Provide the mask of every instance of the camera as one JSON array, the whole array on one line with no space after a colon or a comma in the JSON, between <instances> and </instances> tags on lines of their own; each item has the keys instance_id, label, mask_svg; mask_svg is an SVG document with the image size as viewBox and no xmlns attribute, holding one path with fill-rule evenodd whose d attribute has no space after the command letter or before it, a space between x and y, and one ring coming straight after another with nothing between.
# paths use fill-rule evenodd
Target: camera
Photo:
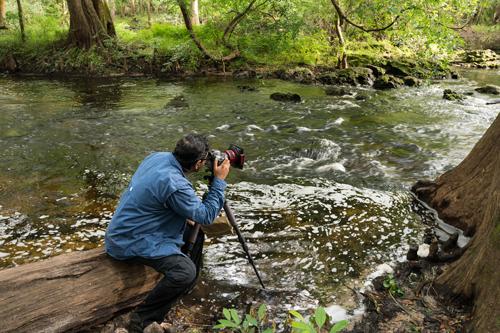
<instances>
[{"instance_id":1,"label":"camera","mask_svg":"<svg viewBox=\"0 0 500 333\"><path fill-rule=\"evenodd\" d=\"M218 150L212 150L208 153L208 157L206 165L208 171L213 171L213 166L216 160L219 167L223 161L227 158L230 162L230 166L240 169L242 169L244 164L244 157L243 148L240 147L234 144L230 144L230 147L226 150L222 152Z\"/></svg>"}]
</instances>

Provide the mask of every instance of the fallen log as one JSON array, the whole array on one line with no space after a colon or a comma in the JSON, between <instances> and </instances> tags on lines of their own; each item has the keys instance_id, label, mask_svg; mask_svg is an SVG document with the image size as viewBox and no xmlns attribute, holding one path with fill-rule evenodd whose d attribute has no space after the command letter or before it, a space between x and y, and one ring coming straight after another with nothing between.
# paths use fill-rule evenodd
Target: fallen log
<instances>
[{"instance_id":1,"label":"fallen log","mask_svg":"<svg viewBox=\"0 0 500 333\"><path fill-rule=\"evenodd\" d=\"M0 271L0 332L38 333L77 332L111 319L117 312L134 307L140 303L154 287L163 276L151 268L144 266L134 266L112 258L105 253L103 247L87 251L69 253L38 262Z\"/></svg>"}]
</instances>

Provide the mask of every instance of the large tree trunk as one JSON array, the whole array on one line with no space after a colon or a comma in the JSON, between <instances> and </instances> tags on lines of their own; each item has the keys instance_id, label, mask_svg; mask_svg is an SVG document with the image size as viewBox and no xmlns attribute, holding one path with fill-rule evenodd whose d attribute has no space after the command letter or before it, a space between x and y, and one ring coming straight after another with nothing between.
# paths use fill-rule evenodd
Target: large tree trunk
<instances>
[{"instance_id":1,"label":"large tree trunk","mask_svg":"<svg viewBox=\"0 0 500 333\"><path fill-rule=\"evenodd\" d=\"M475 303L472 321L467 326L468 332L500 332L500 306L498 306L498 299L500 292L500 227L500 114L462 163L433 181L422 181L415 185L412 190L424 201L437 210L440 217L446 222L461 228L469 234L474 234L463 257L452 265L436 281L436 286L441 287L442 292L454 297L464 297L472 299Z\"/></svg>"},{"instance_id":2,"label":"large tree trunk","mask_svg":"<svg viewBox=\"0 0 500 333\"><path fill-rule=\"evenodd\" d=\"M73 45L83 49L89 48L95 44L102 46L102 40L111 37L116 37L116 33L109 9L109 8L104 0L67 0L70 17L70 27L68 36L63 46Z\"/></svg>"},{"instance_id":3,"label":"large tree trunk","mask_svg":"<svg viewBox=\"0 0 500 333\"><path fill-rule=\"evenodd\" d=\"M500 127L497 118L484 136L478 142L466 158L456 167L440 176L433 181L423 180L414 185L412 189L420 199L436 210L440 219L447 223L463 230L465 236L473 236L484 219L485 209L490 196L490 190L493 185L492 176L496 172L497 162L500 158L499 150L500 146Z\"/></svg>"},{"instance_id":4,"label":"large tree trunk","mask_svg":"<svg viewBox=\"0 0 500 333\"><path fill-rule=\"evenodd\" d=\"M1 320L0 332L21 333L42 333L77 332L111 319L117 312L138 305L163 277L151 268L144 266L132 266L122 261L116 260L107 255L101 247L93 250L62 255L43 261L0 271L0 316Z\"/></svg>"}]
</instances>

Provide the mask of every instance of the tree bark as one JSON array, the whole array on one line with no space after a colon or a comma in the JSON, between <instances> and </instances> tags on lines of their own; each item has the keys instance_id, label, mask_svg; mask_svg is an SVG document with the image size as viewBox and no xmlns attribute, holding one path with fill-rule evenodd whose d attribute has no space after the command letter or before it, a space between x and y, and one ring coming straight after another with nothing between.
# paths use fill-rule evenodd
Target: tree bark
<instances>
[{"instance_id":1,"label":"tree bark","mask_svg":"<svg viewBox=\"0 0 500 333\"><path fill-rule=\"evenodd\" d=\"M144 266L130 265L122 261L116 260L107 255L101 247L90 251L65 254L43 261L0 271L0 316L2 320L0 332L23 333L38 333L77 332L111 319L117 312L138 305L156 285L163 276L151 268Z\"/></svg>"},{"instance_id":2,"label":"tree bark","mask_svg":"<svg viewBox=\"0 0 500 333\"><path fill-rule=\"evenodd\" d=\"M6 24L6 15L5 0L0 0L0 27L4 27Z\"/></svg>"},{"instance_id":3,"label":"tree bark","mask_svg":"<svg viewBox=\"0 0 500 333\"><path fill-rule=\"evenodd\" d=\"M455 298L468 298L474 301L473 319L466 327L468 332L500 332L500 308L498 304L498 297L500 290L500 230L500 114L462 163L433 181L421 181L412 188L419 198L437 210L439 215L445 222L459 227L474 235L468 245L468 249L464 254L461 259L452 264L436 281L436 286L440 288L442 293Z\"/></svg>"},{"instance_id":4,"label":"tree bark","mask_svg":"<svg viewBox=\"0 0 500 333\"><path fill-rule=\"evenodd\" d=\"M191 3L191 21L193 26L197 26L200 25L199 15L198 4L198 0L193 0Z\"/></svg>"},{"instance_id":5,"label":"tree bark","mask_svg":"<svg viewBox=\"0 0 500 333\"><path fill-rule=\"evenodd\" d=\"M109 9L104 0L68 0L68 8L70 15L70 27L68 36L63 46L73 45L83 49L87 49L96 44L102 47L102 40L111 37L116 37L116 33Z\"/></svg>"},{"instance_id":6,"label":"tree bark","mask_svg":"<svg viewBox=\"0 0 500 333\"><path fill-rule=\"evenodd\" d=\"M23 42L25 42L26 38L25 35L25 31L23 18L23 14L21 2L20 0L17 0L18 9L19 21L21 32L21 37Z\"/></svg>"},{"instance_id":7,"label":"tree bark","mask_svg":"<svg viewBox=\"0 0 500 333\"><path fill-rule=\"evenodd\" d=\"M151 25L151 7L150 0L146 0L147 11L148 19L148 24Z\"/></svg>"}]
</instances>

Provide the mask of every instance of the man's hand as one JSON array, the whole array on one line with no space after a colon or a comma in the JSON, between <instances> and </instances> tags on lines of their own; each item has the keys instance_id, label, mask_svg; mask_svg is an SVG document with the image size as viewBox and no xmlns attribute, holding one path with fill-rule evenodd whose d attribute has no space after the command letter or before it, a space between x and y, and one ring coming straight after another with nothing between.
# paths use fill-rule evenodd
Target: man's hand
<instances>
[{"instance_id":1,"label":"man's hand","mask_svg":"<svg viewBox=\"0 0 500 333\"><path fill-rule=\"evenodd\" d=\"M229 172L230 162L228 158L225 158L225 159L219 167L218 164L217 160L214 161L213 172L215 178L219 178L223 180L225 179Z\"/></svg>"}]
</instances>

